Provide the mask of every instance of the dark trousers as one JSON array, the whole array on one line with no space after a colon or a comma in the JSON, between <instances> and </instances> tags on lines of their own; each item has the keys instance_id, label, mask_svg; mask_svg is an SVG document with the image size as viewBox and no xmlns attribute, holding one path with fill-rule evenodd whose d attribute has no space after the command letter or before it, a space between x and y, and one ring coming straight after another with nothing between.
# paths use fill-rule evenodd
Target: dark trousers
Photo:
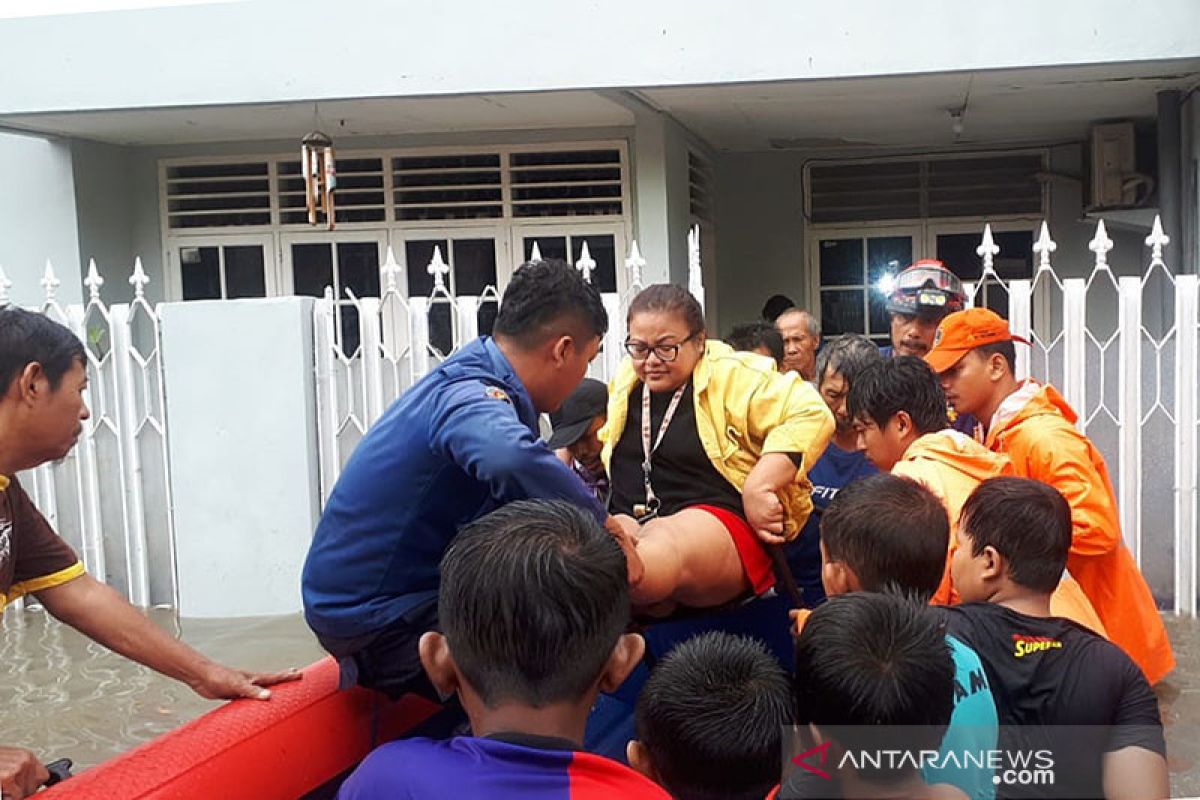
<instances>
[{"instance_id":1,"label":"dark trousers","mask_svg":"<svg viewBox=\"0 0 1200 800\"><path fill-rule=\"evenodd\" d=\"M317 635L320 645L337 659L341 667L341 688L347 688L356 684L382 692L394 701L408 693L414 693L438 703L445 702L426 675L419 659L418 642L423 632L439 630L436 598L416 607L387 628L367 636L350 639L342 639Z\"/></svg>"}]
</instances>

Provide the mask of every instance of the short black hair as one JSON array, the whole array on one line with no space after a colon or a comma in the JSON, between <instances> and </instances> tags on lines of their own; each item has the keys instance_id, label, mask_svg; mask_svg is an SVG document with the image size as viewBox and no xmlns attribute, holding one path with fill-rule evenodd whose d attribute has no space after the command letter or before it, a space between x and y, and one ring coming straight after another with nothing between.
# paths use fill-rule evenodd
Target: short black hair
<instances>
[{"instance_id":1,"label":"short black hair","mask_svg":"<svg viewBox=\"0 0 1200 800\"><path fill-rule=\"evenodd\" d=\"M793 701L788 676L777 660L757 640L712 630L680 644L657 665L639 697L636 709L636 734L646 749L663 786L679 800L715 800L719 798L761 799L781 779L783 730L792 724Z\"/></svg>"},{"instance_id":2,"label":"short black hair","mask_svg":"<svg viewBox=\"0 0 1200 800\"><path fill-rule=\"evenodd\" d=\"M900 591L928 601L937 590L943 578L950 540L950 521L942 503L927 487L911 479L886 473L879 473L856 481L839 490L823 514L820 524L820 535L828 560L842 562L855 573L864 590L873 592Z\"/></svg>"},{"instance_id":3,"label":"short black hair","mask_svg":"<svg viewBox=\"0 0 1200 800\"><path fill-rule=\"evenodd\" d=\"M980 346L973 350L979 353L985 360L994 354L1000 354L1004 359L1011 373L1015 375L1016 371L1016 354L1015 343L1010 340Z\"/></svg>"},{"instance_id":4,"label":"short black hair","mask_svg":"<svg viewBox=\"0 0 1200 800\"><path fill-rule=\"evenodd\" d=\"M781 314L795 307L795 303L787 296L780 294L776 294L768 298L763 307L761 312L763 319L769 322L774 323Z\"/></svg>"},{"instance_id":5,"label":"short black hair","mask_svg":"<svg viewBox=\"0 0 1200 800\"><path fill-rule=\"evenodd\" d=\"M599 293L578 271L562 260L550 259L522 264L514 273L503 295L492 333L510 339L522 348L533 349L549 337L560 335L564 319L581 336L602 336L607 332L609 321Z\"/></svg>"},{"instance_id":6,"label":"short black hair","mask_svg":"<svg viewBox=\"0 0 1200 800\"><path fill-rule=\"evenodd\" d=\"M920 434L935 432L948 427L947 402L938 377L923 359L911 356L901 356L890 359L884 359L863 369L851 384L847 402L848 415L853 419L872 419L881 429L900 410L907 412Z\"/></svg>"},{"instance_id":7,"label":"short black hair","mask_svg":"<svg viewBox=\"0 0 1200 800\"><path fill-rule=\"evenodd\" d=\"M847 750L902 749L906 751L937 750L951 718L954 702L954 664L943 630L928 607L913 600L887 594L855 593L833 597L813 611L796 642L795 691L798 721L803 725L813 724ZM907 771L888 769L886 760L878 770L859 764L859 776L873 783L888 784L904 777Z\"/></svg>"},{"instance_id":8,"label":"short black hair","mask_svg":"<svg viewBox=\"0 0 1200 800\"><path fill-rule=\"evenodd\" d=\"M491 708L504 700L536 706L581 699L598 678L631 617L626 559L615 539L589 514L564 501L526 500L511 503L465 526L452 542L441 563L439 618L453 657L469 684Z\"/></svg>"},{"instance_id":9,"label":"short black hair","mask_svg":"<svg viewBox=\"0 0 1200 800\"><path fill-rule=\"evenodd\" d=\"M972 493L963 505L959 525L963 535L970 539L972 554L978 556L989 545L1007 560L1009 576L1013 582L1034 591L1050 593L1057 587L1065 568L1072 539L1071 508L1061 493L1051 485L1039 481L1016 477L997 477L983 481Z\"/></svg>"},{"instance_id":10,"label":"short black hair","mask_svg":"<svg viewBox=\"0 0 1200 800\"><path fill-rule=\"evenodd\" d=\"M0 306L0 398L6 394L13 383L30 363L39 363L52 391L57 391L64 375L77 363L86 367L86 354L83 343L70 329L40 313L31 312L13 305Z\"/></svg>"},{"instance_id":11,"label":"short black hair","mask_svg":"<svg viewBox=\"0 0 1200 800\"><path fill-rule=\"evenodd\" d=\"M673 284L655 284L645 288L634 297L629 306L626 319L627 325L636 314L646 312L660 312L679 315L689 329L689 335L694 335L706 329L703 309L698 301L686 288Z\"/></svg>"},{"instance_id":12,"label":"short black hair","mask_svg":"<svg viewBox=\"0 0 1200 800\"><path fill-rule=\"evenodd\" d=\"M826 379L827 373L841 375L848 385L852 385L863 370L873 364L882 362L884 358L878 347L869 339L859 334L847 333L826 341L816 358L816 373L818 385Z\"/></svg>"},{"instance_id":13,"label":"short black hair","mask_svg":"<svg viewBox=\"0 0 1200 800\"><path fill-rule=\"evenodd\" d=\"M726 342L736 350L743 351L752 351L760 347L765 347L777 363L782 363L784 356L784 345L782 337L778 330L771 324L763 321L754 321L737 324L732 328Z\"/></svg>"}]
</instances>

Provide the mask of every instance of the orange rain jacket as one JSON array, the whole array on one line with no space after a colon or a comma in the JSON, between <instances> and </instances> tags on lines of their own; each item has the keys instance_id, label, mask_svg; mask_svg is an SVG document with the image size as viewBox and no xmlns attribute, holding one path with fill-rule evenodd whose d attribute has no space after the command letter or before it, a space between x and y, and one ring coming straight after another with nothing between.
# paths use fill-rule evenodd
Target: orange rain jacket
<instances>
[{"instance_id":1,"label":"orange rain jacket","mask_svg":"<svg viewBox=\"0 0 1200 800\"><path fill-rule=\"evenodd\" d=\"M1176 664L1165 627L1148 587L1121 536L1117 504L1103 457L1088 438L1073 426L1078 417L1055 388L1029 381L1004 401L993 418L985 444L992 450L1008 454L1018 475L1042 481L1061 491L1072 509L1073 539L1067 567L1094 607L1110 636L1141 668L1151 685L1158 683Z\"/></svg>"}]
</instances>

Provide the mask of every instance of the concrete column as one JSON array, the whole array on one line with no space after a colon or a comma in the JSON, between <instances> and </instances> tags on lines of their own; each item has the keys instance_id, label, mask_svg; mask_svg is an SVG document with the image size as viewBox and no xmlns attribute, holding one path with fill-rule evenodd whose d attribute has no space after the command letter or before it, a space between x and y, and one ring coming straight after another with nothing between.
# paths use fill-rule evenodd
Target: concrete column
<instances>
[{"instance_id":1,"label":"concrete column","mask_svg":"<svg viewBox=\"0 0 1200 800\"><path fill-rule=\"evenodd\" d=\"M1157 92L1158 203L1165 232L1177 246L1164 250L1164 259L1167 266L1173 273L1178 273L1186 260L1180 257L1183 240L1181 193L1182 187L1181 150L1181 93L1175 90Z\"/></svg>"},{"instance_id":2,"label":"concrete column","mask_svg":"<svg viewBox=\"0 0 1200 800\"><path fill-rule=\"evenodd\" d=\"M300 612L300 573L319 514L319 497L311 298L174 303L163 305L162 339L181 616L191 617L248 616Z\"/></svg>"}]
</instances>

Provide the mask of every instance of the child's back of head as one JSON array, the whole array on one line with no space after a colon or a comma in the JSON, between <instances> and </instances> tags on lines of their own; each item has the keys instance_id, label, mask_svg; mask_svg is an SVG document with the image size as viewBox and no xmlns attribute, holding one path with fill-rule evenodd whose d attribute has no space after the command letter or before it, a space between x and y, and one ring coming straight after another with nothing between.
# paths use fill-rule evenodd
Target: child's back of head
<instances>
[{"instance_id":1,"label":"child's back of head","mask_svg":"<svg viewBox=\"0 0 1200 800\"><path fill-rule=\"evenodd\" d=\"M942 503L929 489L912 479L881 473L857 481L840 490L823 514L820 526L827 594L836 594L849 581L841 577L839 571L849 570L857 581L856 588L869 592L896 591L927 601L937 589L944 574L949 536L949 521Z\"/></svg>"},{"instance_id":2,"label":"child's back of head","mask_svg":"<svg viewBox=\"0 0 1200 800\"><path fill-rule=\"evenodd\" d=\"M795 684L798 722L812 726L823 740L836 742L840 750L874 753L885 749L916 753L938 749L953 712L954 670L951 653L943 632L927 606L890 594L855 593L832 598L813 612L797 641ZM890 769L885 761L877 768L861 757L856 761L858 778L870 783L889 784L915 773L916 769Z\"/></svg>"},{"instance_id":3,"label":"child's back of head","mask_svg":"<svg viewBox=\"0 0 1200 800\"><path fill-rule=\"evenodd\" d=\"M678 800L706 800L718 798L763 798L780 779L782 763L782 740L785 728L792 724L792 697L787 675L776 659L756 640L712 631L680 644L656 667L638 699L636 717L638 741L630 744L631 760L639 770L651 775Z\"/></svg>"},{"instance_id":4,"label":"child's back of head","mask_svg":"<svg viewBox=\"0 0 1200 800\"><path fill-rule=\"evenodd\" d=\"M493 707L504 701L539 707L581 699L595 686L630 618L626 560L617 542L590 516L569 503L554 501L522 501L509 504L467 526L457 535L442 561L439 600L440 623L457 668L486 706Z\"/></svg>"},{"instance_id":5,"label":"child's back of head","mask_svg":"<svg viewBox=\"0 0 1200 800\"><path fill-rule=\"evenodd\" d=\"M1072 521L1070 507L1060 492L1050 485L1034 480L1016 477L998 477L982 482L964 503L959 526L960 552L956 552L954 569L956 581L961 575L965 589L964 601L983 599L980 578L989 549L1004 561L1003 575L997 576L1032 592L1050 595L1058 585L1063 573L1072 541Z\"/></svg>"}]
</instances>

